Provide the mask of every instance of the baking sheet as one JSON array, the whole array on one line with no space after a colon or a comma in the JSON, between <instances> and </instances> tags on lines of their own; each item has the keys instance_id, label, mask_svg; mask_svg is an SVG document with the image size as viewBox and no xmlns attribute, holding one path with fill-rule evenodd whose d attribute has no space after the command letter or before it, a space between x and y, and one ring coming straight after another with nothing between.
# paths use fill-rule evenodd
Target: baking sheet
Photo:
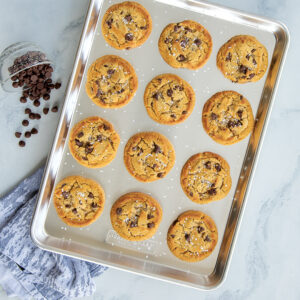
<instances>
[{"instance_id":1,"label":"baking sheet","mask_svg":"<svg viewBox=\"0 0 300 300\"><path fill-rule=\"evenodd\" d=\"M101 184L106 194L106 201L103 213L96 222L86 228L72 228L61 221L57 215L51 199L44 223L45 234L50 237L58 238L72 253L72 244L83 245L91 249L91 253L82 253L81 257L88 258L93 261L92 251L103 250L121 257L130 257L151 263L157 267L163 266L198 276L208 276L214 271L233 200L239 194L236 188L240 175L249 141L249 137L234 145L224 146L213 141L204 131L201 119L203 105L215 92L226 90L235 90L248 99L256 116L268 73L257 83L235 84L226 79L216 67L216 56L220 47L233 36L241 34L253 35L267 47L270 65L276 41L273 31L264 29L263 25L245 20L244 24L234 22L235 12L225 11L221 19L219 13L225 10L206 10L190 1L164 1L142 0L138 1L148 10L152 17L153 29L149 39L140 47L130 50L117 50L109 46L103 38L101 31L101 19L108 7L121 1L99 1L98 5L102 4L100 16L94 37L90 36L91 47L79 92L75 110L69 127L71 128L79 121L90 116L97 115L111 122L120 136L121 142L115 159L106 167L99 169L88 169L78 164L71 155L66 141L63 151L54 163L59 165L58 173L54 174L55 184L66 176L79 175L93 179ZM91 63L98 58L108 54L118 55L130 62L137 74L139 82L138 92L127 106L117 109L104 109L97 106L90 100L85 91L86 73ZM160 34L167 24L179 22L187 19L194 20L205 26L212 36L213 50L209 60L203 67L195 71L182 69L175 69L166 64L160 56L157 45ZM231 167L232 187L227 197L219 201L203 205L196 204L187 198L181 188L180 181L180 172L185 162L191 155L206 151L214 152L224 157ZM146 85L153 77L165 73L175 73L191 84L196 94L196 105L190 117L183 123L171 126L158 124L149 117L144 106L143 96ZM176 162L172 170L164 179L149 183L140 183L128 173L123 162L123 151L127 141L132 135L144 131L156 131L165 135L172 143L176 152ZM183 262L175 257L167 247L166 236L169 226L180 213L191 209L200 210L212 217L217 225L219 236L217 246L211 255L204 260L196 263ZM129 242L119 237L112 229L109 215L112 204L122 195L134 191L147 193L158 200L163 210L163 219L155 235L150 240L139 242Z\"/></svg>"}]
</instances>

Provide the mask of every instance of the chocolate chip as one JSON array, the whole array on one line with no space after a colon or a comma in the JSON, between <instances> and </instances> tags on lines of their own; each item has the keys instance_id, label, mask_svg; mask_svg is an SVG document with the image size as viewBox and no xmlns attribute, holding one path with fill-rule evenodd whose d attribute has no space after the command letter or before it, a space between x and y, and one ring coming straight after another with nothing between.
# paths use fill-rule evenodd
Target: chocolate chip
<instances>
[{"instance_id":1,"label":"chocolate chip","mask_svg":"<svg viewBox=\"0 0 300 300\"><path fill-rule=\"evenodd\" d=\"M191 240L190 238L190 234L187 234L186 232L185 237L185 239L189 244Z\"/></svg>"},{"instance_id":2,"label":"chocolate chip","mask_svg":"<svg viewBox=\"0 0 300 300\"><path fill-rule=\"evenodd\" d=\"M83 142L82 142L77 139L75 139L75 143L78 147L82 147L83 146Z\"/></svg>"},{"instance_id":3,"label":"chocolate chip","mask_svg":"<svg viewBox=\"0 0 300 300\"><path fill-rule=\"evenodd\" d=\"M80 138L85 134L83 132L79 132L77 135L78 138Z\"/></svg>"},{"instance_id":4,"label":"chocolate chip","mask_svg":"<svg viewBox=\"0 0 300 300\"><path fill-rule=\"evenodd\" d=\"M35 114L33 113L29 113L29 118L31 119L35 119Z\"/></svg>"},{"instance_id":5,"label":"chocolate chip","mask_svg":"<svg viewBox=\"0 0 300 300\"><path fill-rule=\"evenodd\" d=\"M57 112L58 111L58 107L57 106L53 106L55 107L52 107L51 111L53 112Z\"/></svg>"},{"instance_id":6,"label":"chocolate chip","mask_svg":"<svg viewBox=\"0 0 300 300\"><path fill-rule=\"evenodd\" d=\"M21 132L15 132L15 136L18 138L22 137L21 136Z\"/></svg>"},{"instance_id":7,"label":"chocolate chip","mask_svg":"<svg viewBox=\"0 0 300 300\"><path fill-rule=\"evenodd\" d=\"M124 19L128 22L131 22L132 20L132 18L130 14L126 15Z\"/></svg>"},{"instance_id":8,"label":"chocolate chip","mask_svg":"<svg viewBox=\"0 0 300 300\"><path fill-rule=\"evenodd\" d=\"M147 214L147 218L148 220L153 218L154 216L151 214Z\"/></svg>"},{"instance_id":9,"label":"chocolate chip","mask_svg":"<svg viewBox=\"0 0 300 300\"><path fill-rule=\"evenodd\" d=\"M137 222L132 221L130 224L130 228L137 227Z\"/></svg>"},{"instance_id":10,"label":"chocolate chip","mask_svg":"<svg viewBox=\"0 0 300 300\"><path fill-rule=\"evenodd\" d=\"M238 110L237 113L237 115L240 117L238 118L242 118L243 112L242 110Z\"/></svg>"},{"instance_id":11,"label":"chocolate chip","mask_svg":"<svg viewBox=\"0 0 300 300\"><path fill-rule=\"evenodd\" d=\"M193 196L193 192L190 192L189 194L192 198Z\"/></svg>"},{"instance_id":12,"label":"chocolate chip","mask_svg":"<svg viewBox=\"0 0 300 300\"><path fill-rule=\"evenodd\" d=\"M248 79L252 79L255 75L256 74L253 73L249 74Z\"/></svg>"},{"instance_id":13,"label":"chocolate chip","mask_svg":"<svg viewBox=\"0 0 300 300\"><path fill-rule=\"evenodd\" d=\"M47 107L43 108L43 112L46 116L48 114L49 110L49 109L50 108Z\"/></svg>"},{"instance_id":14,"label":"chocolate chip","mask_svg":"<svg viewBox=\"0 0 300 300\"><path fill-rule=\"evenodd\" d=\"M37 134L38 132L39 131L35 128L32 128L31 133L33 134Z\"/></svg>"},{"instance_id":15,"label":"chocolate chip","mask_svg":"<svg viewBox=\"0 0 300 300\"><path fill-rule=\"evenodd\" d=\"M180 54L176 59L178 60L176 61L182 62L186 60L186 57L184 55Z\"/></svg>"},{"instance_id":16,"label":"chocolate chip","mask_svg":"<svg viewBox=\"0 0 300 300\"><path fill-rule=\"evenodd\" d=\"M27 101L28 100L24 97L20 97L20 102L22 103L26 103Z\"/></svg>"},{"instance_id":17,"label":"chocolate chip","mask_svg":"<svg viewBox=\"0 0 300 300\"><path fill-rule=\"evenodd\" d=\"M90 198L94 198L94 194L90 192L89 191L88 197Z\"/></svg>"},{"instance_id":18,"label":"chocolate chip","mask_svg":"<svg viewBox=\"0 0 300 300\"><path fill-rule=\"evenodd\" d=\"M116 214L119 215L122 213L122 207L121 209L120 207L116 209Z\"/></svg>"},{"instance_id":19,"label":"chocolate chip","mask_svg":"<svg viewBox=\"0 0 300 300\"><path fill-rule=\"evenodd\" d=\"M31 136L31 132L27 131L26 130L25 134L24 134L26 138L30 138Z\"/></svg>"},{"instance_id":20,"label":"chocolate chip","mask_svg":"<svg viewBox=\"0 0 300 300\"><path fill-rule=\"evenodd\" d=\"M249 55L251 54L247 54L246 57L247 60L249 60L251 56Z\"/></svg>"},{"instance_id":21,"label":"chocolate chip","mask_svg":"<svg viewBox=\"0 0 300 300\"><path fill-rule=\"evenodd\" d=\"M26 143L23 141L19 141L19 146L21 147L25 147Z\"/></svg>"},{"instance_id":22,"label":"chocolate chip","mask_svg":"<svg viewBox=\"0 0 300 300\"><path fill-rule=\"evenodd\" d=\"M204 229L202 226L198 226L197 229L198 233L200 233L205 230Z\"/></svg>"},{"instance_id":23,"label":"chocolate chip","mask_svg":"<svg viewBox=\"0 0 300 300\"><path fill-rule=\"evenodd\" d=\"M22 123L23 126L28 126L29 125L29 121L27 120L23 120Z\"/></svg>"},{"instance_id":24,"label":"chocolate chip","mask_svg":"<svg viewBox=\"0 0 300 300\"><path fill-rule=\"evenodd\" d=\"M176 24L174 27L174 31L176 32L182 27L180 25Z\"/></svg>"},{"instance_id":25,"label":"chocolate chip","mask_svg":"<svg viewBox=\"0 0 300 300\"><path fill-rule=\"evenodd\" d=\"M216 195L216 189L215 188L211 188L211 189L207 191L208 194L212 196L212 195Z\"/></svg>"},{"instance_id":26,"label":"chocolate chip","mask_svg":"<svg viewBox=\"0 0 300 300\"><path fill-rule=\"evenodd\" d=\"M158 178L162 178L163 177L163 173L158 173L157 176Z\"/></svg>"},{"instance_id":27,"label":"chocolate chip","mask_svg":"<svg viewBox=\"0 0 300 300\"><path fill-rule=\"evenodd\" d=\"M173 92L173 90L172 89L168 89L167 92L167 94L170 98L172 96Z\"/></svg>"},{"instance_id":28,"label":"chocolate chip","mask_svg":"<svg viewBox=\"0 0 300 300\"><path fill-rule=\"evenodd\" d=\"M148 222L147 226L149 229L154 227L155 225L155 223L153 222L149 223Z\"/></svg>"},{"instance_id":29,"label":"chocolate chip","mask_svg":"<svg viewBox=\"0 0 300 300\"><path fill-rule=\"evenodd\" d=\"M126 33L125 36L125 40L130 41L132 41L134 37L132 33Z\"/></svg>"},{"instance_id":30,"label":"chocolate chip","mask_svg":"<svg viewBox=\"0 0 300 300\"><path fill-rule=\"evenodd\" d=\"M67 199L69 196L69 192L64 191L63 190L62 195L64 198L65 199Z\"/></svg>"},{"instance_id":31,"label":"chocolate chip","mask_svg":"<svg viewBox=\"0 0 300 300\"><path fill-rule=\"evenodd\" d=\"M91 207L93 208L97 208L98 207L97 203L92 202Z\"/></svg>"},{"instance_id":32,"label":"chocolate chip","mask_svg":"<svg viewBox=\"0 0 300 300\"><path fill-rule=\"evenodd\" d=\"M159 96L158 93L154 93L152 97L153 98L157 100L158 100Z\"/></svg>"},{"instance_id":33,"label":"chocolate chip","mask_svg":"<svg viewBox=\"0 0 300 300\"><path fill-rule=\"evenodd\" d=\"M205 162L204 167L205 165L206 169L211 169L211 161L206 161L208 162Z\"/></svg>"},{"instance_id":34,"label":"chocolate chip","mask_svg":"<svg viewBox=\"0 0 300 300\"><path fill-rule=\"evenodd\" d=\"M210 242L211 240L209 236L207 235L204 240L205 241Z\"/></svg>"},{"instance_id":35,"label":"chocolate chip","mask_svg":"<svg viewBox=\"0 0 300 300\"><path fill-rule=\"evenodd\" d=\"M219 172L221 171L221 165L218 163L216 163L215 166L216 171Z\"/></svg>"},{"instance_id":36,"label":"chocolate chip","mask_svg":"<svg viewBox=\"0 0 300 300\"><path fill-rule=\"evenodd\" d=\"M229 52L225 59L225 61L231 61L232 60L232 56L231 52Z\"/></svg>"},{"instance_id":37,"label":"chocolate chip","mask_svg":"<svg viewBox=\"0 0 300 300\"><path fill-rule=\"evenodd\" d=\"M110 68L107 72L107 74L111 75L115 73L115 70L111 69Z\"/></svg>"},{"instance_id":38,"label":"chocolate chip","mask_svg":"<svg viewBox=\"0 0 300 300\"><path fill-rule=\"evenodd\" d=\"M156 144L154 142L154 148L153 152L157 154L160 153L162 153L162 151L160 147Z\"/></svg>"},{"instance_id":39,"label":"chocolate chip","mask_svg":"<svg viewBox=\"0 0 300 300\"><path fill-rule=\"evenodd\" d=\"M106 21L106 23L111 30L111 26L113 22L113 21L112 17L110 20Z\"/></svg>"},{"instance_id":40,"label":"chocolate chip","mask_svg":"<svg viewBox=\"0 0 300 300\"><path fill-rule=\"evenodd\" d=\"M73 209L72 210L73 214L77 214L77 209L75 208Z\"/></svg>"},{"instance_id":41,"label":"chocolate chip","mask_svg":"<svg viewBox=\"0 0 300 300\"><path fill-rule=\"evenodd\" d=\"M202 43L203 42L199 39L197 37L194 41L195 44L199 47Z\"/></svg>"},{"instance_id":42,"label":"chocolate chip","mask_svg":"<svg viewBox=\"0 0 300 300\"><path fill-rule=\"evenodd\" d=\"M39 107L40 105L40 101L39 100L35 100L33 103L34 106Z\"/></svg>"},{"instance_id":43,"label":"chocolate chip","mask_svg":"<svg viewBox=\"0 0 300 300\"><path fill-rule=\"evenodd\" d=\"M247 73L248 69L249 68L243 65L240 65L239 68L239 72L245 74Z\"/></svg>"},{"instance_id":44,"label":"chocolate chip","mask_svg":"<svg viewBox=\"0 0 300 300\"><path fill-rule=\"evenodd\" d=\"M187 39L183 39L180 43L180 44L182 48L186 48L188 41Z\"/></svg>"}]
</instances>

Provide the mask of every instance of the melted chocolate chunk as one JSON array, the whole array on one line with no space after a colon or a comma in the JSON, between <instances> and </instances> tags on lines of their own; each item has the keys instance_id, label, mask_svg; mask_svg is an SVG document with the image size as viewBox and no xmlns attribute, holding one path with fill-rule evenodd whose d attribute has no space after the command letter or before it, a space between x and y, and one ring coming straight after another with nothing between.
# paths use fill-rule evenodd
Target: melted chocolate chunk
<instances>
[{"instance_id":1,"label":"melted chocolate chunk","mask_svg":"<svg viewBox=\"0 0 300 300\"><path fill-rule=\"evenodd\" d=\"M217 114L213 113L211 113L211 116L210 116L212 120L216 120L218 118Z\"/></svg>"},{"instance_id":2,"label":"melted chocolate chunk","mask_svg":"<svg viewBox=\"0 0 300 300\"><path fill-rule=\"evenodd\" d=\"M204 240L204 241L209 242L211 241L210 237L207 235Z\"/></svg>"},{"instance_id":3,"label":"melted chocolate chunk","mask_svg":"<svg viewBox=\"0 0 300 300\"><path fill-rule=\"evenodd\" d=\"M191 240L190 239L190 234L187 234L186 232L185 237L185 239L189 244Z\"/></svg>"},{"instance_id":4,"label":"melted chocolate chunk","mask_svg":"<svg viewBox=\"0 0 300 300\"><path fill-rule=\"evenodd\" d=\"M249 68L243 65L240 65L239 68L239 72L245 74L247 73L248 69Z\"/></svg>"},{"instance_id":5,"label":"melted chocolate chunk","mask_svg":"<svg viewBox=\"0 0 300 300\"><path fill-rule=\"evenodd\" d=\"M198 226L197 229L198 233L200 233L205 230L204 229L202 226Z\"/></svg>"},{"instance_id":6,"label":"melted chocolate chunk","mask_svg":"<svg viewBox=\"0 0 300 300\"><path fill-rule=\"evenodd\" d=\"M211 169L211 161L206 161L208 162L205 162L204 167L205 165L206 169Z\"/></svg>"},{"instance_id":7,"label":"melted chocolate chunk","mask_svg":"<svg viewBox=\"0 0 300 300\"><path fill-rule=\"evenodd\" d=\"M159 97L158 93L154 93L156 94L153 94L152 98L156 99L157 101Z\"/></svg>"},{"instance_id":8,"label":"melted chocolate chunk","mask_svg":"<svg viewBox=\"0 0 300 300\"><path fill-rule=\"evenodd\" d=\"M153 152L157 154L160 153L162 153L162 151L160 147L156 144L154 142L154 148Z\"/></svg>"},{"instance_id":9,"label":"melted chocolate chunk","mask_svg":"<svg viewBox=\"0 0 300 300\"><path fill-rule=\"evenodd\" d=\"M251 56L249 55L251 54L247 54L246 57L247 60L249 60Z\"/></svg>"},{"instance_id":10,"label":"melted chocolate chunk","mask_svg":"<svg viewBox=\"0 0 300 300\"><path fill-rule=\"evenodd\" d=\"M253 73L249 74L248 79L252 79L255 75L256 74Z\"/></svg>"},{"instance_id":11,"label":"melted chocolate chunk","mask_svg":"<svg viewBox=\"0 0 300 300\"><path fill-rule=\"evenodd\" d=\"M77 134L77 137L80 138L85 134L82 132L81 132Z\"/></svg>"},{"instance_id":12,"label":"melted chocolate chunk","mask_svg":"<svg viewBox=\"0 0 300 300\"><path fill-rule=\"evenodd\" d=\"M75 214L77 214L77 209L75 207L73 210L72 208L72 212Z\"/></svg>"},{"instance_id":13,"label":"melted chocolate chunk","mask_svg":"<svg viewBox=\"0 0 300 300\"><path fill-rule=\"evenodd\" d=\"M137 222L132 221L130 224L130 228L137 227Z\"/></svg>"},{"instance_id":14,"label":"melted chocolate chunk","mask_svg":"<svg viewBox=\"0 0 300 300\"><path fill-rule=\"evenodd\" d=\"M149 223L148 222L147 226L149 229L154 227L155 225L155 223L153 222Z\"/></svg>"},{"instance_id":15,"label":"melted chocolate chunk","mask_svg":"<svg viewBox=\"0 0 300 300\"><path fill-rule=\"evenodd\" d=\"M106 21L107 26L108 24L109 29L111 29L111 26L113 22L113 21L112 17L110 20Z\"/></svg>"},{"instance_id":16,"label":"melted chocolate chunk","mask_svg":"<svg viewBox=\"0 0 300 300\"><path fill-rule=\"evenodd\" d=\"M132 41L134 37L132 33L126 33L125 36L125 40L130 41Z\"/></svg>"},{"instance_id":17,"label":"melted chocolate chunk","mask_svg":"<svg viewBox=\"0 0 300 300\"><path fill-rule=\"evenodd\" d=\"M190 192L189 194L192 198L193 196L193 192Z\"/></svg>"},{"instance_id":18,"label":"melted chocolate chunk","mask_svg":"<svg viewBox=\"0 0 300 300\"><path fill-rule=\"evenodd\" d=\"M186 48L187 44L188 44L188 40L187 39L183 39L180 43L180 44L182 48Z\"/></svg>"},{"instance_id":19,"label":"melted chocolate chunk","mask_svg":"<svg viewBox=\"0 0 300 300\"><path fill-rule=\"evenodd\" d=\"M211 188L211 189L207 191L208 194L212 196L212 195L216 195L216 193L217 193L215 188Z\"/></svg>"},{"instance_id":20,"label":"melted chocolate chunk","mask_svg":"<svg viewBox=\"0 0 300 300\"><path fill-rule=\"evenodd\" d=\"M226 61L231 61L232 59L232 54L229 52L225 60Z\"/></svg>"},{"instance_id":21,"label":"melted chocolate chunk","mask_svg":"<svg viewBox=\"0 0 300 300\"><path fill-rule=\"evenodd\" d=\"M75 139L75 143L78 147L82 147L83 146L83 142L82 142L77 139Z\"/></svg>"},{"instance_id":22,"label":"melted chocolate chunk","mask_svg":"<svg viewBox=\"0 0 300 300\"><path fill-rule=\"evenodd\" d=\"M116 214L119 215L122 213L122 208L117 208L116 210Z\"/></svg>"},{"instance_id":23,"label":"melted chocolate chunk","mask_svg":"<svg viewBox=\"0 0 300 300\"><path fill-rule=\"evenodd\" d=\"M92 202L91 207L93 208L97 208L98 207L97 203Z\"/></svg>"},{"instance_id":24,"label":"melted chocolate chunk","mask_svg":"<svg viewBox=\"0 0 300 300\"><path fill-rule=\"evenodd\" d=\"M242 118L243 111L242 110L238 110L237 113L237 115L240 117L238 118Z\"/></svg>"},{"instance_id":25,"label":"melted chocolate chunk","mask_svg":"<svg viewBox=\"0 0 300 300\"><path fill-rule=\"evenodd\" d=\"M167 92L167 94L170 98L172 96L173 92L173 90L172 89L168 89Z\"/></svg>"},{"instance_id":26,"label":"melted chocolate chunk","mask_svg":"<svg viewBox=\"0 0 300 300\"><path fill-rule=\"evenodd\" d=\"M154 218L154 216L150 213L151 214L147 214L147 218L148 220Z\"/></svg>"},{"instance_id":27,"label":"melted chocolate chunk","mask_svg":"<svg viewBox=\"0 0 300 300\"><path fill-rule=\"evenodd\" d=\"M65 199L67 199L69 196L69 192L64 191L63 190L62 195L64 198Z\"/></svg>"},{"instance_id":28,"label":"melted chocolate chunk","mask_svg":"<svg viewBox=\"0 0 300 300\"><path fill-rule=\"evenodd\" d=\"M221 171L221 165L217 163L216 162L215 167L216 171L219 172Z\"/></svg>"},{"instance_id":29,"label":"melted chocolate chunk","mask_svg":"<svg viewBox=\"0 0 300 300\"><path fill-rule=\"evenodd\" d=\"M162 178L163 177L163 173L158 173L157 176L158 178Z\"/></svg>"},{"instance_id":30,"label":"melted chocolate chunk","mask_svg":"<svg viewBox=\"0 0 300 300\"><path fill-rule=\"evenodd\" d=\"M128 22L131 22L132 20L132 18L130 14L126 15L124 19Z\"/></svg>"},{"instance_id":31,"label":"melted chocolate chunk","mask_svg":"<svg viewBox=\"0 0 300 300\"><path fill-rule=\"evenodd\" d=\"M199 47L202 43L203 42L199 39L197 37L194 41L195 44Z\"/></svg>"},{"instance_id":32,"label":"melted chocolate chunk","mask_svg":"<svg viewBox=\"0 0 300 300\"><path fill-rule=\"evenodd\" d=\"M94 197L93 193L89 192L88 197L90 198L94 198Z\"/></svg>"},{"instance_id":33,"label":"melted chocolate chunk","mask_svg":"<svg viewBox=\"0 0 300 300\"><path fill-rule=\"evenodd\" d=\"M182 62L186 60L186 57L184 55L180 54L176 59L178 60L176 61Z\"/></svg>"},{"instance_id":34,"label":"melted chocolate chunk","mask_svg":"<svg viewBox=\"0 0 300 300\"><path fill-rule=\"evenodd\" d=\"M178 24L176 24L174 27L174 31L176 32L182 27Z\"/></svg>"}]
</instances>

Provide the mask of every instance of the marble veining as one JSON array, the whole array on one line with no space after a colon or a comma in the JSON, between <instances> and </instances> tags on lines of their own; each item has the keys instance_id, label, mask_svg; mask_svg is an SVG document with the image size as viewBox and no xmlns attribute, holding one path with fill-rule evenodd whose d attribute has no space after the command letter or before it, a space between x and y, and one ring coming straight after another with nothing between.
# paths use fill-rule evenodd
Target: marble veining
<instances>
[{"instance_id":1,"label":"marble veining","mask_svg":"<svg viewBox=\"0 0 300 300\"><path fill-rule=\"evenodd\" d=\"M300 299L299 271L300 259L299 253L300 239L299 231L300 225L299 211L300 177L299 171L300 165L300 104L297 90L300 44L298 40L300 24L299 14L300 2L296 0L259 0L247 1L229 0L225 2L221 0L214 0L215 3L280 20L288 26L291 34L291 44L270 120L266 136L259 160L228 274L222 286L215 290L204 292L167 283L112 269L96 280L97 290L94 296L85 299L127 300L154 299L220 299L224 300L255 299ZM18 0L2 0L0 14L0 52L9 44L22 40L31 40L41 45L54 61L56 68L56 78L61 78L64 86L54 94L52 100L58 102L62 101L64 92L71 70L84 20L88 0L41 1L33 0L22 1ZM14 132L20 122L24 107L19 105L17 94L0 94L0 155L1 159L0 194L3 194L33 170L44 160L52 142L57 122L59 116L53 114L46 117L39 127L40 134L29 142L29 146L24 149L18 149ZM0 300L6 299L5 293L0 291Z\"/></svg>"}]
</instances>

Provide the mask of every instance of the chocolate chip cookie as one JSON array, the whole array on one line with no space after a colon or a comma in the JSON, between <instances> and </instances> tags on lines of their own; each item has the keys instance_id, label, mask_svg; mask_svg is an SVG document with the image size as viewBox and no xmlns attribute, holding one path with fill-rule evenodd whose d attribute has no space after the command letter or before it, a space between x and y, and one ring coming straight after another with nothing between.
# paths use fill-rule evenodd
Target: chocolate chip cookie
<instances>
[{"instance_id":1,"label":"chocolate chip cookie","mask_svg":"<svg viewBox=\"0 0 300 300\"><path fill-rule=\"evenodd\" d=\"M82 165L89 168L96 168L103 167L110 163L115 157L120 141L120 139L112 124L105 120L97 116L93 116L85 119L77 123L72 129L69 140L69 149L74 158Z\"/></svg>"},{"instance_id":2,"label":"chocolate chip cookie","mask_svg":"<svg viewBox=\"0 0 300 300\"><path fill-rule=\"evenodd\" d=\"M206 102L203 109L202 118L203 127L209 136L217 142L221 144L228 145L236 143L247 137L252 132L254 125L254 119L251 106L247 99L240 94L234 91L224 91L215 94Z\"/></svg>"},{"instance_id":3,"label":"chocolate chip cookie","mask_svg":"<svg viewBox=\"0 0 300 300\"><path fill-rule=\"evenodd\" d=\"M224 158L214 153L208 152L200 153L194 155L188 159L183 168L181 174L181 185L183 190L187 196L189 198L196 203L203 204L222 199L230 192L232 182L230 174L230 167Z\"/></svg>"},{"instance_id":4,"label":"chocolate chip cookie","mask_svg":"<svg viewBox=\"0 0 300 300\"><path fill-rule=\"evenodd\" d=\"M138 180L144 182L151 182L165 177L172 168L175 162L175 151L172 145L166 137L157 132L142 132L131 137L127 143L124 150L124 163L129 173Z\"/></svg>"},{"instance_id":5,"label":"chocolate chip cookie","mask_svg":"<svg viewBox=\"0 0 300 300\"><path fill-rule=\"evenodd\" d=\"M120 3L111 6L106 12L103 18L102 23L102 31L104 39L106 40L108 44L117 49L128 49L137 47L143 44L148 38L152 30L152 22L150 14L147 11L142 5L136 2L131 2L128 1Z\"/></svg>"},{"instance_id":6,"label":"chocolate chip cookie","mask_svg":"<svg viewBox=\"0 0 300 300\"><path fill-rule=\"evenodd\" d=\"M145 90L144 97L144 104L150 117L155 121L164 124L173 125L182 122L187 119L192 112L195 104L195 94L192 87L188 83L178 76L173 74L163 74L158 76L157 76L149 82Z\"/></svg>"},{"instance_id":7,"label":"chocolate chip cookie","mask_svg":"<svg viewBox=\"0 0 300 300\"><path fill-rule=\"evenodd\" d=\"M236 83L240 83L255 82L261 79L264 75L267 69L268 65L268 54L267 50L255 37L246 35L239 35L232 38L223 45L220 49L217 56L217 65L225 77Z\"/></svg>"},{"instance_id":8,"label":"chocolate chip cookie","mask_svg":"<svg viewBox=\"0 0 300 300\"><path fill-rule=\"evenodd\" d=\"M78 176L70 176L65 178L56 185L53 197L54 205L58 215L62 220L62 221L71 226L78 227L87 226L96 220L101 214L103 210L105 201L105 195L101 186L93 180Z\"/></svg>"},{"instance_id":9,"label":"chocolate chip cookie","mask_svg":"<svg viewBox=\"0 0 300 300\"><path fill-rule=\"evenodd\" d=\"M105 108L118 108L127 104L134 96L138 86L138 80L134 70L130 63L118 56L112 55L106 55L96 60L89 68L87 73L86 92L93 102L99 106Z\"/></svg>"},{"instance_id":10,"label":"chocolate chip cookie","mask_svg":"<svg viewBox=\"0 0 300 300\"><path fill-rule=\"evenodd\" d=\"M190 210L185 212L178 216L178 217L169 228L167 236L167 243L170 250L177 258L189 262L195 262L203 260L213 252L218 240L218 233L217 228L212 218L200 211L194 211Z\"/></svg>"},{"instance_id":11,"label":"chocolate chip cookie","mask_svg":"<svg viewBox=\"0 0 300 300\"><path fill-rule=\"evenodd\" d=\"M186 20L178 23L172 23L166 26L162 33L161 33L158 45L160 53L165 62L175 68L185 68L193 70L200 68L206 63L209 58L212 51L212 40L208 31L200 24L194 21Z\"/></svg>"},{"instance_id":12,"label":"chocolate chip cookie","mask_svg":"<svg viewBox=\"0 0 300 300\"><path fill-rule=\"evenodd\" d=\"M162 210L158 202L153 198L146 194L137 192L133 192L121 196L113 205L110 212L111 222L114 229L119 235L125 239L132 241L140 241L148 239L154 235L157 230L162 218Z\"/></svg>"}]
</instances>

